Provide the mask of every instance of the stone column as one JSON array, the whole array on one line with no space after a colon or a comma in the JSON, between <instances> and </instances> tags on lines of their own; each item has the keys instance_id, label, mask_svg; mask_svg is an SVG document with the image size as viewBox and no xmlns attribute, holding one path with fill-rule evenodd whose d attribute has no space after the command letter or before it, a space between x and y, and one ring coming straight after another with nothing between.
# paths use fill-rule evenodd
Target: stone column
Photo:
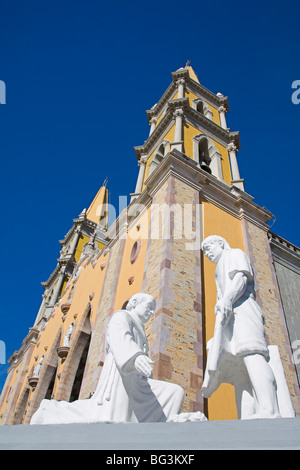
<instances>
[{"instance_id":1,"label":"stone column","mask_svg":"<svg viewBox=\"0 0 300 470\"><path fill-rule=\"evenodd\" d=\"M65 270L63 267L60 272L58 276L58 278L53 294L52 293L51 303L49 306L53 307L56 303L58 299L63 283L65 276Z\"/></svg>"},{"instance_id":2,"label":"stone column","mask_svg":"<svg viewBox=\"0 0 300 470\"><path fill-rule=\"evenodd\" d=\"M157 118L153 117L150 121L151 129L150 127L150 132L149 136L150 135L152 134L156 127Z\"/></svg>"},{"instance_id":3,"label":"stone column","mask_svg":"<svg viewBox=\"0 0 300 470\"><path fill-rule=\"evenodd\" d=\"M226 116L225 118L226 108L224 106L220 106L218 109L220 116L220 124L223 129L227 129Z\"/></svg>"},{"instance_id":4,"label":"stone column","mask_svg":"<svg viewBox=\"0 0 300 470\"><path fill-rule=\"evenodd\" d=\"M43 299L38 312L34 326L37 325L43 316L45 308L46 302L47 297L49 293L47 289L42 295L42 299Z\"/></svg>"},{"instance_id":5,"label":"stone column","mask_svg":"<svg viewBox=\"0 0 300 470\"><path fill-rule=\"evenodd\" d=\"M184 98L185 83L184 79L179 79L181 80L176 81L176 85L178 88L178 98Z\"/></svg>"},{"instance_id":6,"label":"stone column","mask_svg":"<svg viewBox=\"0 0 300 470\"><path fill-rule=\"evenodd\" d=\"M237 147L232 143L228 145L228 151L229 153L231 166L232 176L232 184L236 186L240 189L244 190L244 180L240 178L240 176L236 155L237 151Z\"/></svg>"},{"instance_id":7,"label":"stone column","mask_svg":"<svg viewBox=\"0 0 300 470\"><path fill-rule=\"evenodd\" d=\"M183 152L183 121L184 113L182 109L178 109L174 112L175 122L175 126L174 141L171 145L171 150L176 149L182 152Z\"/></svg>"},{"instance_id":8,"label":"stone column","mask_svg":"<svg viewBox=\"0 0 300 470\"><path fill-rule=\"evenodd\" d=\"M142 192L142 189L144 178L146 164L146 160L147 161L145 157L141 157L141 158L138 163L140 169L139 170L138 178L135 190L135 194L138 194Z\"/></svg>"},{"instance_id":9,"label":"stone column","mask_svg":"<svg viewBox=\"0 0 300 470\"><path fill-rule=\"evenodd\" d=\"M79 238L81 230L81 227L79 226L77 226L74 237L72 241L72 243L68 251L68 254L74 255L75 253L75 252Z\"/></svg>"}]
</instances>

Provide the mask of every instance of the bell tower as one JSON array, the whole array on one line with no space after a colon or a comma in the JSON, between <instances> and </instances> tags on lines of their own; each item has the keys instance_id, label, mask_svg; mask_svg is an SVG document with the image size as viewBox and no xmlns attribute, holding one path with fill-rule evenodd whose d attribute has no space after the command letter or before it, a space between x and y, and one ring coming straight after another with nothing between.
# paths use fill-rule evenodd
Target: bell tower
<instances>
[{"instance_id":1,"label":"bell tower","mask_svg":"<svg viewBox=\"0 0 300 470\"><path fill-rule=\"evenodd\" d=\"M198 167L211 174L220 181L224 182L229 185L234 185L244 191L244 180L240 176L237 160L237 152L240 147L239 132L231 132L226 123L226 114L229 110L228 98L219 93L215 94L201 85L192 67L188 65L172 73L172 82L162 97L151 109L146 112L150 127L149 136L144 145L135 147L139 168L138 179L133 197L139 195L145 187L145 182L167 153L175 149L183 153L195 161Z\"/></svg>"}]
</instances>

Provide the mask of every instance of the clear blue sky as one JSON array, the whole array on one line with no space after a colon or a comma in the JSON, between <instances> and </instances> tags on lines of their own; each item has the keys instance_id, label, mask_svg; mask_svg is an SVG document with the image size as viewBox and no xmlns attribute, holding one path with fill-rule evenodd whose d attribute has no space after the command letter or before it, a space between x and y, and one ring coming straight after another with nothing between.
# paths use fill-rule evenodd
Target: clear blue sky
<instances>
[{"instance_id":1,"label":"clear blue sky","mask_svg":"<svg viewBox=\"0 0 300 470\"><path fill-rule=\"evenodd\" d=\"M146 1L34 1L22 2L17 0L1 3L0 58L0 79L7 84L7 105L0 105L1 165L1 280L1 310L0 339L6 343L7 359L18 349L36 317L43 291L40 282L47 280L55 267L60 248L58 240L63 238L82 209L88 206L105 178L108 177L112 204L116 203L119 195L127 195L134 191L138 168L133 147L144 143L150 131L145 111L154 105L171 82L171 73L190 60L202 84L215 93L220 92L229 96L230 112L227 116L228 127L240 131L241 147L238 157L241 175L245 180L246 189L260 205L267 207L278 218L272 228L275 232L299 246L300 240L298 216L300 158L300 106L292 103L292 81L300 80L299 41L300 1L194 1L189 2L157 0ZM0 366L0 388L3 382L5 366Z\"/></svg>"}]
</instances>

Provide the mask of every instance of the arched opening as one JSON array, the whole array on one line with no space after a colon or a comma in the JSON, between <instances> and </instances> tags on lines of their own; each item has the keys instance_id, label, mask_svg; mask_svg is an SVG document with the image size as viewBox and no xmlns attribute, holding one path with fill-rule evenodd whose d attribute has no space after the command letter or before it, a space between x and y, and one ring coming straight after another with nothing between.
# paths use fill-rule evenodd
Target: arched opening
<instances>
[{"instance_id":1,"label":"arched opening","mask_svg":"<svg viewBox=\"0 0 300 470\"><path fill-rule=\"evenodd\" d=\"M158 148L150 164L149 171L149 175L152 173L161 162L166 155L168 150L168 146L169 142L165 140L164 140Z\"/></svg>"},{"instance_id":2,"label":"arched opening","mask_svg":"<svg viewBox=\"0 0 300 470\"><path fill-rule=\"evenodd\" d=\"M203 170L214 176L219 180L224 181L223 177L222 162L222 156L213 141L204 134L199 134L193 138L194 145L193 152L194 158L202 170Z\"/></svg>"},{"instance_id":3,"label":"arched opening","mask_svg":"<svg viewBox=\"0 0 300 470\"><path fill-rule=\"evenodd\" d=\"M213 113L212 112L208 105L203 101L201 99L197 98L198 99L193 100L192 107L201 114L205 116L207 118L211 120L212 120Z\"/></svg>"},{"instance_id":4,"label":"arched opening","mask_svg":"<svg viewBox=\"0 0 300 470\"><path fill-rule=\"evenodd\" d=\"M56 376L57 370L57 368L49 366L48 369L49 385L45 395L45 399L52 399Z\"/></svg>"},{"instance_id":5,"label":"arched opening","mask_svg":"<svg viewBox=\"0 0 300 470\"><path fill-rule=\"evenodd\" d=\"M134 242L131 252L130 256L130 260L131 264L134 264L138 257L141 249L141 241L139 238L138 240Z\"/></svg>"},{"instance_id":6,"label":"arched opening","mask_svg":"<svg viewBox=\"0 0 300 470\"><path fill-rule=\"evenodd\" d=\"M196 106L196 110L202 114L204 114L204 106L202 101L198 101Z\"/></svg>"},{"instance_id":7,"label":"arched opening","mask_svg":"<svg viewBox=\"0 0 300 470\"><path fill-rule=\"evenodd\" d=\"M15 425L22 424L25 416L30 392L30 388L26 388L21 399L19 404L15 413L13 424Z\"/></svg>"},{"instance_id":8,"label":"arched opening","mask_svg":"<svg viewBox=\"0 0 300 470\"><path fill-rule=\"evenodd\" d=\"M70 349L66 360L65 361L59 384L56 391L55 398L57 400L73 401L79 399L85 375L85 371L87 364L89 347L90 347L92 328L90 319L91 307L90 302L87 306L80 322L76 329L76 332L72 335L70 343Z\"/></svg>"},{"instance_id":9,"label":"arched opening","mask_svg":"<svg viewBox=\"0 0 300 470\"><path fill-rule=\"evenodd\" d=\"M91 339L91 335L87 339L86 344L83 350L75 376L74 380L70 397L70 402L74 401L79 399L80 392L83 379L84 375L85 368L88 355L89 348Z\"/></svg>"},{"instance_id":10,"label":"arched opening","mask_svg":"<svg viewBox=\"0 0 300 470\"><path fill-rule=\"evenodd\" d=\"M46 398L51 399L54 389L58 364L57 348L60 344L61 338L61 327L56 336L55 340L49 353L46 354L39 375L38 383L33 395L30 406L29 410L24 421L24 424L29 424L32 416L37 410L40 405L41 401Z\"/></svg>"},{"instance_id":11,"label":"arched opening","mask_svg":"<svg viewBox=\"0 0 300 470\"><path fill-rule=\"evenodd\" d=\"M199 162L201 169L211 174L210 161L211 163L210 155L209 157L208 143L207 139L201 139L199 143Z\"/></svg>"}]
</instances>

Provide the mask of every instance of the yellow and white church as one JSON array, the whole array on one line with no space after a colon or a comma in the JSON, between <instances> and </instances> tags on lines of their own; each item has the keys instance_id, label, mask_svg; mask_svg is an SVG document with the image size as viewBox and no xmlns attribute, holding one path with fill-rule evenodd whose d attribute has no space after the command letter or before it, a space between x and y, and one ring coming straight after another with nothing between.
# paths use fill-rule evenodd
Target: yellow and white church
<instances>
[{"instance_id":1,"label":"yellow and white church","mask_svg":"<svg viewBox=\"0 0 300 470\"><path fill-rule=\"evenodd\" d=\"M140 146L134 148L139 168L137 182L129 205L108 228L107 219L109 209L107 183L102 185L88 209L82 211L63 240L57 266L43 286L45 291L35 322L19 349L9 360L8 376L0 398L0 424L5 425L28 424L44 398L69 401L90 398L96 389L105 359L105 333L107 324L113 312L124 307L133 293L144 292L154 295L158 308L146 327L150 348L149 354L154 362L153 377L181 385L186 393L182 411L201 411L211 420L229 420L237 418L234 389L231 384L224 384L208 399L204 399L201 392L207 356L206 344L214 333L216 290L214 275L215 266L206 259L200 249L202 240L214 233L225 238L231 246L246 251L254 270L257 300L264 314L267 342L278 346L288 388L296 415L300 414L299 368L293 359L293 343L300 340L300 317L288 299L300 297L300 249L270 231L268 223L274 215L255 203L253 197L247 193L239 171L237 156L240 145L239 133L227 128L226 115L229 111L228 98L220 93L214 94L200 83L192 67L186 66L172 73L172 82L161 98L147 113L150 130L148 139Z\"/></svg>"}]
</instances>

